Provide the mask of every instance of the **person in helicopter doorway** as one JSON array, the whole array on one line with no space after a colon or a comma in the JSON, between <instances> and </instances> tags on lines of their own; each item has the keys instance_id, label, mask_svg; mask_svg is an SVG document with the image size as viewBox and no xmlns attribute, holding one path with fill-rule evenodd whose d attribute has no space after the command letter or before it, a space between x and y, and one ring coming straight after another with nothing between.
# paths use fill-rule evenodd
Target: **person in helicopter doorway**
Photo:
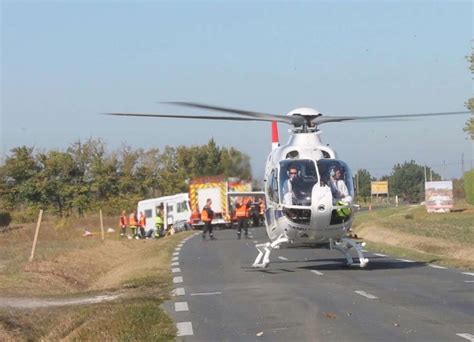
<instances>
[{"instance_id":1,"label":"person in helicopter doorway","mask_svg":"<svg viewBox=\"0 0 474 342\"><path fill-rule=\"evenodd\" d=\"M296 204L296 197L297 199L296 192L297 188L301 185L301 180L299 176L299 171L296 165L291 164L288 168L288 179L284 182L283 187L283 204L290 205Z\"/></svg>"},{"instance_id":2,"label":"person in helicopter doorway","mask_svg":"<svg viewBox=\"0 0 474 342\"><path fill-rule=\"evenodd\" d=\"M331 172L330 185L334 204L340 206L345 206L344 208L340 208L336 210L336 215L344 221L350 218L352 212L351 208L347 207L352 202L352 198L343 179L343 172L340 167L335 167Z\"/></svg>"}]
</instances>

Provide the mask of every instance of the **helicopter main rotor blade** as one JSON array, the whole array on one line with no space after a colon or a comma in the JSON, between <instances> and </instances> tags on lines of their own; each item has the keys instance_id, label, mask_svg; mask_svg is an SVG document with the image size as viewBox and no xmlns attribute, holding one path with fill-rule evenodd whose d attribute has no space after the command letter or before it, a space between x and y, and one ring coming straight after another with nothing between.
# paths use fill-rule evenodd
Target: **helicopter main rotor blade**
<instances>
[{"instance_id":1,"label":"helicopter main rotor blade","mask_svg":"<svg viewBox=\"0 0 474 342\"><path fill-rule=\"evenodd\" d=\"M189 102L162 102L162 103L194 108L210 110L224 112L257 118L261 119L265 119L265 121L275 121L285 123L292 125L300 125L304 123L305 119L301 117L289 116L284 116L273 114L257 112L218 106L202 104L203 103Z\"/></svg>"},{"instance_id":2,"label":"helicopter main rotor blade","mask_svg":"<svg viewBox=\"0 0 474 342\"><path fill-rule=\"evenodd\" d=\"M238 117L216 116L211 116L189 115L178 115L156 114L134 113L102 113L108 115L121 116L144 117L158 117L165 118L188 119L195 119L214 120L218 120L241 121L263 121L265 122L273 120L270 120L255 118L244 118Z\"/></svg>"},{"instance_id":3,"label":"helicopter main rotor blade","mask_svg":"<svg viewBox=\"0 0 474 342\"><path fill-rule=\"evenodd\" d=\"M312 120L312 123L319 125L325 123L333 122L352 121L366 121L375 120L400 119L404 119L420 117L437 116L459 115L473 113L469 111L456 111L454 112L445 112L429 113L407 114L391 115L369 116L351 116L345 117L327 116L317 117Z\"/></svg>"}]
</instances>

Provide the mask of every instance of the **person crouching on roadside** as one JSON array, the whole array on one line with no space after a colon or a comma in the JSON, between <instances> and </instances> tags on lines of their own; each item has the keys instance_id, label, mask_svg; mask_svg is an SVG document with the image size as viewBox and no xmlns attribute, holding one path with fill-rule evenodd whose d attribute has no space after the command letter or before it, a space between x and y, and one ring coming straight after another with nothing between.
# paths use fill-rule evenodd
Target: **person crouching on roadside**
<instances>
[{"instance_id":1,"label":"person crouching on roadside","mask_svg":"<svg viewBox=\"0 0 474 342\"><path fill-rule=\"evenodd\" d=\"M123 237L126 235L126 230L128 226L128 220L125 209L123 210L120 216L119 220L119 224L121 231L120 236Z\"/></svg>"}]
</instances>

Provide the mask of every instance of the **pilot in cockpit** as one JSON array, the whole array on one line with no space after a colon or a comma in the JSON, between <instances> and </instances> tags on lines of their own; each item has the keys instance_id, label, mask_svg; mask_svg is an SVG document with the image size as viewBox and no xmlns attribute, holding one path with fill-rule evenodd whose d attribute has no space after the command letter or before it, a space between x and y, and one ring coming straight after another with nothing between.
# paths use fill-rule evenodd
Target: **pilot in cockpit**
<instances>
[{"instance_id":1,"label":"pilot in cockpit","mask_svg":"<svg viewBox=\"0 0 474 342\"><path fill-rule=\"evenodd\" d=\"M298 176L298 169L296 165L290 165L287 172L288 174L288 179L284 182L283 187L283 204L289 205L293 205L294 192L294 188L295 184L299 181Z\"/></svg>"}]
</instances>

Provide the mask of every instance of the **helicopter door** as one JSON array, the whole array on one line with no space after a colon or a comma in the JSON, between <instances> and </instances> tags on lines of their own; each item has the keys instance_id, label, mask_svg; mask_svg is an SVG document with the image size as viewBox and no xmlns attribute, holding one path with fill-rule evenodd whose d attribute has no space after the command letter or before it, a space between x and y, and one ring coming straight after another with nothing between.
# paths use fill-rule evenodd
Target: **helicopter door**
<instances>
[{"instance_id":1,"label":"helicopter door","mask_svg":"<svg viewBox=\"0 0 474 342\"><path fill-rule=\"evenodd\" d=\"M307 206L311 206L312 192L314 186L318 181L315 162L311 160L298 159L300 160L285 160L280 162L280 175L279 179L280 189L280 202L285 205Z\"/></svg>"},{"instance_id":2,"label":"helicopter door","mask_svg":"<svg viewBox=\"0 0 474 342\"><path fill-rule=\"evenodd\" d=\"M344 203L352 203L354 195L353 181L350 169L348 165L342 161L333 159L321 159L317 161L319 174L321 178L321 186L328 186L331 191L333 199L333 205L340 201Z\"/></svg>"}]
</instances>

